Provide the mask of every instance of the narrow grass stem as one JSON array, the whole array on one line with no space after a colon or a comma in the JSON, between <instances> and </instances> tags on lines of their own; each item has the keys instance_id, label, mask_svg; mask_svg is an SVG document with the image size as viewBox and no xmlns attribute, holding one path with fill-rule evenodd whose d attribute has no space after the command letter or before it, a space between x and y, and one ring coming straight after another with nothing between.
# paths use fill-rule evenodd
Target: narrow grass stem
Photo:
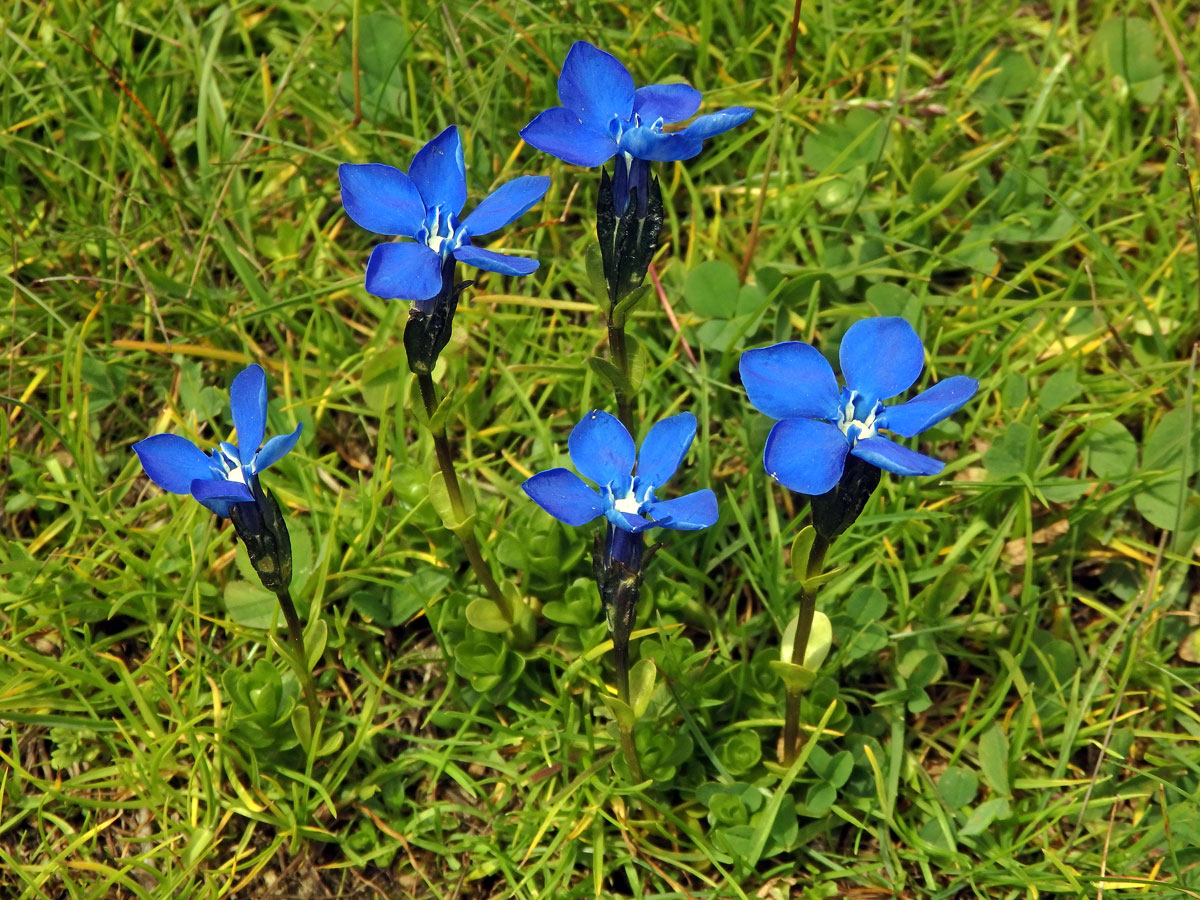
<instances>
[{"instance_id":1,"label":"narrow grass stem","mask_svg":"<svg viewBox=\"0 0 1200 900\"><path fill-rule=\"evenodd\" d=\"M466 509L454 464L452 449L444 427L433 427L432 422L438 407L436 392L431 375L425 373L416 376L433 438L436 457L456 519L461 523L467 518ZM471 567L490 597L509 623L516 623L516 610L512 609L483 557L473 532L470 527L454 530L467 555Z\"/></svg>"},{"instance_id":2,"label":"narrow grass stem","mask_svg":"<svg viewBox=\"0 0 1200 900\"><path fill-rule=\"evenodd\" d=\"M796 628L794 633L791 660L794 664L803 666L811 634L816 605L818 589L802 587ZM799 752L799 721L801 690L790 685L785 688L785 719L783 735L783 763L790 766ZM806 570L806 578L810 579L821 572L830 542L819 535L814 538Z\"/></svg>"},{"instance_id":3,"label":"narrow grass stem","mask_svg":"<svg viewBox=\"0 0 1200 900\"><path fill-rule=\"evenodd\" d=\"M277 597L286 622L296 671L301 680L306 701L311 719L311 727L315 733L320 709L313 675L308 665L306 648L304 642L303 629L289 591L285 588L277 592Z\"/></svg>"}]
</instances>

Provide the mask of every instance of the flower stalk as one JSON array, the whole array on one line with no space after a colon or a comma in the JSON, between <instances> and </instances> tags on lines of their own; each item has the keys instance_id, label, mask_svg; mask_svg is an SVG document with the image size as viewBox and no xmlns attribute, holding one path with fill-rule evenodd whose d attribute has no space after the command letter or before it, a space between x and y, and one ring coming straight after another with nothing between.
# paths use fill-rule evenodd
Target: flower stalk
<instances>
[{"instance_id":1,"label":"flower stalk","mask_svg":"<svg viewBox=\"0 0 1200 900\"><path fill-rule=\"evenodd\" d=\"M811 635L820 581L814 581L821 572L831 541L818 534L813 541L805 571L805 580L801 587L800 601L796 628L794 632L791 659L793 663L804 665ZM800 702L803 688L794 680L785 680L785 718L783 736L783 764L789 766L794 762L799 751L799 724Z\"/></svg>"},{"instance_id":2,"label":"flower stalk","mask_svg":"<svg viewBox=\"0 0 1200 900\"><path fill-rule=\"evenodd\" d=\"M250 561L264 588L276 594L287 626L292 666L301 681L313 728L317 723L320 708L313 676L308 664L302 626L289 591L292 569L290 537L277 500L263 489L256 478L249 486L253 501L233 503L229 511L231 520L247 551Z\"/></svg>"},{"instance_id":3,"label":"flower stalk","mask_svg":"<svg viewBox=\"0 0 1200 900\"><path fill-rule=\"evenodd\" d=\"M625 326L629 314L643 296L635 291L642 286L658 243L664 217L664 209L658 179L650 176L648 162L641 160L626 161L621 155L615 161L614 177L610 178L606 169L602 169L596 209L598 239L608 300L607 328L611 360L618 374L612 385L617 403L619 419L629 431L633 429L634 378L626 339Z\"/></svg>"},{"instance_id":4,"label":"flower stalk","mask_svg":"<svg viewBox=\"0 0 1200 900\"><path fill-rule=\"evenodd\" d=\"M608 523L604 537L597 534L593 559L594 576L605 611L613 644L613 656L618 698L631 711L635 704L630 688L629 646L644 573L643 566L657 549L658 544L646 551L642 533L632 533ZM618 716L617 723L623 751L633 780L638 783L644 780L633 734L637 716Z\"/></svg>"},{"instance_id":5,"label":"flower stalk","mask_svg":"<svg viewBox=\"0 0 1200 900\"><path fill-rule=\"evenodd\" d=\"M517 622L517 612L504 594L483 557L474 533L455 468L453 452L445 427L437 418L438 404L435 385L429 372L415 372L426 415L426 420L433 440L436 457L457 526L451 529L460 540L472 569L491 599L510 624Z\"/></svg>"}]
</instances>

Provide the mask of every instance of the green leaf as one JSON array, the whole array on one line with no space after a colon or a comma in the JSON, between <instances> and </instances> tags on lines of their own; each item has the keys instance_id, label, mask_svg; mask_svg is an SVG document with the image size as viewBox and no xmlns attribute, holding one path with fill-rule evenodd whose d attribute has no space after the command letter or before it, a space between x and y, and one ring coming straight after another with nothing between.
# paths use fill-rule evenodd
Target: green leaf
<instances>
[{"instance_id":1,"label":"green leaf","mask_svg":"<svg viewBox=\"0 0 1200 900\"><path fill-rule=\"evenodd\" d=\"M694 331L697 342L706 348L722 354L737 346L741 346L745 339L745 335L749 328L751 317L741 316L733 319L714 319L701 323Z\"/></svg>"},{"instance_id":2,"label":"green leaf","mask_svg":"<svg viewBox=\"0 0 1200 900\"><path fill-rule=\"evenodd\" d=\"M981 834L987 830L994 821L1007 819L1011 814L1009 802L1006 797L994 797L975 808L971 813L966 823L959 831L959 835L963 837L972 837Z\"/></svg>"},{"instance_id":3,"label":"green leaf","mask_svg":"<svg viewBox=\"0 0 1200 900\"><path fill-rule=\"evenodd\" d=\"M738 731L719 746L717 754L722 763L731 774L738 775L748 772L758 764L762 756L762 740L753 730Z\"/></svg>"},{"instance_id":4,"label":"green leaf","mask_svg":"<svg viewBox=\"0 0 1200 900\"><path fill-rule=\"evenodd\" d=\"M441 472L437 471L433 476L429 484L430 500L446 528L456 532L468 529L473 525L475 509L472 495L467 491L462 491L462 499L464 507L464 516L460 518L452 503ZM462 485L460 481L460 490Z\"/></svg>"},{"instance_id":5,"label":"green leaf","mask_svg":"<svg viewBox=\"0 0 1200 900\"><path fill-rule=\"evenodd\" d=\"M361 106L364 117L374 122L387 121L399 113L404 95L405 52L409 45L404 18L387 12L375 12L362 17L359 22L359 61ZM346 57L347 69L340 80L339 94L346 105L353 103L353 75L350 69L350 27L346 25Z\"/></svg>"},{"instance_id":6,"label":"green leaf","mask_svg":"<svg viewBox=\"0 0 1200 900\"><path fill-rule=\"evenodd\" d=\"M860 166L870 165L878 156L886 139L885 118L875 112L859 108L851 111L841 120L827 119L817 130L806 137L803 143L802 155L805 162L820 174L847 173Z\"/></svg>"},{"instance_id":7,"label":"green leaf","mask_svg":"<svg viewBox=\"0 0 1200 900\"><path fill-rule=\"evenodd\" d=\"M657 671L654 660L646 658L642 658L631 667L629 675L630 681L630 700L635 719L641 719L647 708L654 691Z\"/></svg>"},{"instance_id":8,"label":"green leaf","mask_svg":"<svg viewBox=\"0 0 1200 900\"><path fill-rule=\"evenodd\" d=\"M761 284L743 284L738 291L736 303L731 318L735 318L752 315L758 312L766 300L767 292Z\"/></svg>"},{"instance_id":9,"label":"green leaf","mask_svg":"<svg viewBox=\"0 0 1200 900\"><path fill-rule=\"evenodd\" d=\"M476 598L467 606L465 615L469 624L475 628L488 633L504 633L510 630L512 623L508 621L503 612L490 598Z\"/></svg>"},{"instance_id":10,"label":"green leaf","mask_svg":"<svg viewBox=\"0 0 1200 900\"><path fill-rule=\"evenodd\" d=\"M1147 20L1136 17L1112 18L1102 24L1093 37L1093 45L1100 53L1109 74L1121 80L1137 103L1151 104L1156 102L1164 87L1164 70L1158 56L1158 43L1154 30Z\"/></svg>"},{"instance_id":11,"label":"green leaf","mask_svg":"<svg viewBox=\"0 0 1200 900\"><path fill-rule=\"evenodd\" d=\"M686 277L684 288L684 298L689 308L700 316L727 319L736 315L739 287L737 273L733 268L721 261L707 261L692 269Z\"/></svg>"},{"instance_id":12,"label":"green leaf","mask_svg":"<svg viewBox=\"0 0 1200 900\"><path fill-rule=\"evenodd\" d=\"M315 671L324 654L328 639L328 626L323 619L318 618L311 622L306 631L305 642L306 663L309 672Z\"/></svg>"},{"instance_id":13,"label":"green leaf","mask_svg":"<svg viewBox=\"0 0 1200 900\"><path fill-rule=\"evenodd\" d=\"M623 326L628 316L644 299L650 295L652 288L651 284L642 284L623 297L613 309L611 314L613 322L619 327Z\"/></svg>"},{"instance_id":14,"label":"green leaf","mask_svg":"<svg viewBox=\"0 0 1200 900\"><path fill-rule=\"evenodd\" d=\"M587 363L613 392L631 395L633 392L631 383L611 361L594 356L587 359Z\"/></svg>"},{"instance_id":15,"label":"green leaf","mask_svg":"<svg viewBox=\"0 0 1200 900\"><path fill-rule=\"evenodd\" d=\"M1141 469L1147 471L1162 471L1161 475L1153 479L1149 486L1138 493L1134 498L1137 511L1156 527L1174 530L1178 513L1182 505L1183 515L1181 529L1186 532L1200 525L1200 502L1195 495L1187 491L1187 480L1200 469L1200 430L1196 427L1200 417L1200 413L1181 408L1168 411L1156 424L1144 443ZM1191 445L1186 441L1191 435Z\"/></svg>"},{"instance_id":16,"label":"green leaf","mask_svg":"<svg viewBox=\"0 0 1200 900\"><path fill-rule=\"evenodd\" d=\"M973 801L978 790L978 776L971 770L964 767L952 766L945 769L937 781L937 791L942 800L951 811L956 811L966 806Z\"/></svg>"},{"instance_id":17,"label":"green leaf","mask_svg":"<svg viewBox=\"0 0 1200 900\"><path fill-rule=\"evenodd\" d=\"M226 586L223 597L226 610L232 620L243 627L261 629L269 628L278 611L278 600L275 594L256 584L246 581L230 581Z\"/></svg>"},{"instance_id":18,"label":"green leaf","mask_svg":"<svg viewBox=\"0 0 1200 900\"><path fill-rule=\"evenodd\" d=\"M781 660L770 660L769 665L780 677L788 691L792 693L804 692L816 679L816 672L790 662Z\"/></svg>"},{"instance_id":19,"label":"green leaf","mask_svg":"<svg viewBox=\"0 0 1200 900\"><path fill-rule=\"evenodd\" d=\"M1021 422L1012 422L999 436L983 455L984 466L993 477L1002 479L1011 478L1028 471L1030 455L1035 444L1035 438L1031 427Z\"/></svg>"},{"instance_id":20,"label":"green leaf","mask_svg":"<svg viewBox=\"0 0 1200 900\"><path fill-rule=\"evenodd\" d=\"M790 564L797 579L802 582L806 579L808 564L812 548L816 535L815 529L811 525L807 525L799 532L793 542L790 552Z\"/></svg>"},{"instance_id":21,"label":"green leaf","mask_svg":"<svg viewBox=\"0 0 1200 900\"><path fill-rule=\"evenodd\" d=\"M632 730L636 722L636 715L630 706L614 696L606 694L601 694L601 699L611 712L616 720L620 729L626 731Z\"/></svg>"},{"instance_id":22,"label":"green leaf","mask_svg":"<svg viewBox=\"0 0 1200 900\"><path fill-rule=\"evenodd\" d=\"M1094 474L1107 480L1122 480L1136 468L1138 457L1136 441L1125 426L1114 420L1105 423L1092 430L1085 440L1084 446L1088 452L1088 466Z\"/></svg>"},{"instance_id":23,"label":"green leaf","mask_svg":"<svg viewBox=\"0 0 1200 900\"><path fill-rule=\"evenodd\" d=\"M793 617L786 627L782 638L780 650L781 662L815 673L828 655L832 641L832 626L827 614L815 610L805 653L804 663L802 667L793 664L792 656L796 630L798 626L799 614Z\"/></svg>"},{"instance_id":24,"label":"green leaf","mask_svg":"<svg viewBox=\"0 0 1200 900\"><path fill-rule=\"evenodd\" d=\"M987 67L989 75L972 97L975 102L989 108L998 101L1008 99L1027 98L1038 80L1038 70L1024 54L1014 49L1001 49L992 64Z\"/></svg>"},{"instance_id":25,"label":"green leaf","mask_svg":"<svg viewBox=\"0 0 1200 900\"><path fill-rule=\"evenodd\" d=\"M806 792L802 810L804 815L813 818L824 817L837 799L837 790L832 784L823 781L810 785Z\"/></svg>"},{"instance_id":26,"label":"green leaf","mask_svg":"<svg viewBox=\"0 0 1200 900\"><path fill-rule=\"evenodd\" d=\"M1044 382L1038 394L1037 402L1040 409L1045 412L1057 409L1076 399L1083 392L1073 369L1063 368L1057 371Z\"/></svg>"},{"instance_id":27,"label":"green leaf","mask_svg":"<svg viewBox=\"0 0 1200 900\"><path fill-rule=\"evenodd\" d=\"M1008 748L1007 739L999 725L994 725L979 736L978 751L981 771L985 780L999 794L1005 796L1010 795Z\"/></svg>"},{"instance_id":28,"label":"green leaf","mask_svg":"<svg viewBox=\"0 0 1200 900\"><path fill-rule=\"evenodd\" d=\"M403 345L395 345L381 352L373 353L363 365L362 384L363 399L367 408L381 415L393 407L400 395L403 378L407 371L406 354Z\"/></svg>"},{"instance_id":29,"label":"green leaf","mask_svg":"<svg viewBox=\"0 0 1200 900\"><path fill-rule=\"evenodd\" d=\"M609 305L609 296L606 278L604 273L603 254L600 244L596 242L588 245L586 253L586 266L590 284L598 303L607 311Z\"/></svg>"}]
</instances>

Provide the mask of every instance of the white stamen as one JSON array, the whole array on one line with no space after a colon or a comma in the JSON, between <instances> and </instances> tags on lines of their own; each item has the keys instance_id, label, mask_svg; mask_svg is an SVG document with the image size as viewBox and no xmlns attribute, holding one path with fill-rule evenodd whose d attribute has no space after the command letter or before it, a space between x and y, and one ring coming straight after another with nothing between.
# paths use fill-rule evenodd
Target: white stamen
<instances>
[{"instance_id":1,"label":"white stamen","mask_svg":"<svg viewBox=\"0 0 1200 900\"><path fill-rule=\"evenodd\" d=\"M639 515L641 511L641 505L636 498L631 487L628 494L624 497L617 500L614 504L614 508L621 512L632 515Z\"/></svg>"}]
</instances>

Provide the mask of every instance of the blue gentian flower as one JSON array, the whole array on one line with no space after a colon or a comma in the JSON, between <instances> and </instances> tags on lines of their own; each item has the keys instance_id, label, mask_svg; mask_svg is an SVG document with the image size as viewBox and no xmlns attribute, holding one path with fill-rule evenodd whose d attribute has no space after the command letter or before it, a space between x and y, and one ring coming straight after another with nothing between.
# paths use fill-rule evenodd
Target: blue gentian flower
<instances>
[{"instance_id":1,"label":"blue gentian flower","mask_svg":"<svg viewBox=\"0 0 1200 900\"><path fill-rule=\"evenodd\" d=\"M365 229L383 235L395 235L412 238L414 242L393 242L375 245L367 266L365 290L382 298L418 301L429 301L442 291L444 269L454 260L503 275L526 275L538 269L538 260L510 256L473 246L472 239L495 231L518 219L541 199L551 182L546 176L523 176L506 183L484 199L463 221L458 218L467 198L463 149L456 125L449 127L417 152L407 174L384 164L341 164L338 170L343 206L351 219Z\"/></svg>"},{"instance_id":2,"label":"blue gentian flower","mask_svg":"<svg viewBox=\"0 0 1200 900\"><path fill-rule=\"evenodd\" d=\"M957 411L978 391L977 380L957 375L938 383L905 403L886 407L883 402L907 390L918 378L924 366L924 349L919 336L902 317L877 317L858 321L847 330L840 347L840 365L847 384L840 391L831 366L817 349L802 342L788 342L745 352L740 359L741 378L754 407L777 421L767 439L763 461L766 473L789 489L811 495L823 494L838 485L848 453L882 469L901 475L937 475L945 466L941 462L907 448L879 434L883 430L911 438Z\"/></svg>"},{"instance_id":3,"label":"blue gentian flower","mask_svg":"<svg viewBox=\"0 0 1200 900\"><path fill-rule=\"evenodd\" d=\"M671 500L659 500L656 494L674 474L694 439L697 420L689 411L658 421L647 435L638 454L629 432L615 416L593 409L572 431L568 440L568 451L577 470L599 486L599 491L588 486L574 473L562 467L541 472L525 481L522 488L543 510L568 525L581 526L604 514L609 523L624 532L635 534L654 527L682 530L699 530L714 524L719 516L714 492L706 488Z\"/></svg>"},{"instance_id":4,"label":"blue gentian flower","mask_svg":"<svg viewBox=\"0 0 1200 900\"><path fill-rule=\"evenodd\" d=\"M256 363L242 370L234 379L230 391L232 412L239 446L223 441L209 456L185 438L172 434L158 434L144 439L133 446L146 473L153 482L168 492L191 495L219 516L229 517L231 503L254 502L251 489L258 474L280 460L294 447L301 433L301 424L291 434L275 436L263 444L267 411L266 379L263 369Z\"/></svg>"},{"instance_id":5,"label":"blue gentian flower","mask_svg":"<svg viewBox=\"0 0 1200 900\"><path fill-rule=\"evenodd\" d=\"M701 93L686 84L651 85L635 90L631 74L614 56L582 40L571 46L558 79L558 94L563 105L541 112L519 133L527 143L568 163L589 167L600 165L620 152L629 166L634 159L646 161L673 161L689 159L701 152L703 141L743 123L754 113L750 108L733 107L698 118L688 127L667 133L663 126L693 117L701 103Z\"/></svg>"}]
</instances>

